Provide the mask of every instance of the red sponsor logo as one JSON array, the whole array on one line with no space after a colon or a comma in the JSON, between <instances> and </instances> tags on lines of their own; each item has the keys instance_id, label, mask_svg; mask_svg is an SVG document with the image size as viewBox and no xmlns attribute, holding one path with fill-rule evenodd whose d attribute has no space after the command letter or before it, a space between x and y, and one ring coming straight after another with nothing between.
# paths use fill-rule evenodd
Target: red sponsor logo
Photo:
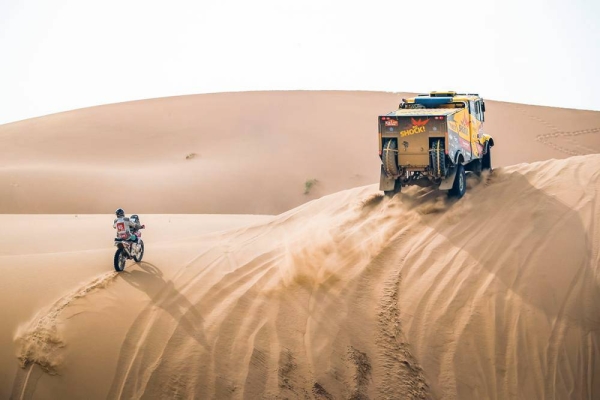
<instances>
[{"instance_id":1,"label":"red sponsor logo","mask_svg":"<svg viewBox=\"0 0 600 400\"><path fill-rule=\"evenodd\" d=\"M385 121L385 126L398 126L398 120L392 119L388 120Z\"/></svg>"},{"instance_id":2,"label":"red sponsor logo","mask_svg":"<svg viewBox=\"0 0 600 400\"><path fill-rule=\"evenodd\" d=\"M419 119L417 120L413 118L411 118L411 120L412 126L417 127L421 126L425 126L429 121L429 119L425 119L423 120Z\"/></svg>"}]
</instances>

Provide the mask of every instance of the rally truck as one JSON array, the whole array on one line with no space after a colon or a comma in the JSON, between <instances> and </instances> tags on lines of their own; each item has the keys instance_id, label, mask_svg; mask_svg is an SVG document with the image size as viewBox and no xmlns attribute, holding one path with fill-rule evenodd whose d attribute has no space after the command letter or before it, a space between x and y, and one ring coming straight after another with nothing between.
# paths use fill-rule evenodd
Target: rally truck
<instances>
[{"instance_id":1,"label":"rally truck","mask_svg":"<svg viewBox=\"0 0 600 400\"><path fill-rule=\"evenodd\" d=\"M491 148L494 144L493 139L482 131L485 112L485 103L478 94L460 94L449 92L433 92L402 100L398 109L378 118L379 130L379 153L381 160L381 170L380 189L389 197L401 191L402 187L413 185L436 187L441 190L448 190L449 194L458 198L462 197L466 190L466 172L480 174L482 170L491 170Z\"/></svg>"}]
</instances>

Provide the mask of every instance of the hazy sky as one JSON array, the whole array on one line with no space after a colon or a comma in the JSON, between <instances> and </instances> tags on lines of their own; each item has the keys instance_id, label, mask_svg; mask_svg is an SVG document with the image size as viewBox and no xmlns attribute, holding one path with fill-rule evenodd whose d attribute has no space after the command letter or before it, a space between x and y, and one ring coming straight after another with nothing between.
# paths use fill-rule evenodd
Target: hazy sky
<instances>
[{"instance_id":1,"label":"hazy sky","mask_svg":"<svg viewBox=\"0 0 600 400\"><path fill-rule=\"evenodd\" d=\"M484 98L536 104L600 110L600 0L544 1L539 0L465 1L410 0L356 2L346 1L225 0L197 1L106 0L100 1L70 0L0 0L0 124L61 111L102 104L147 98L224 91L322 89L397 91L424 91L450 89L480 93Z\"/></svg>"}]
</instances>

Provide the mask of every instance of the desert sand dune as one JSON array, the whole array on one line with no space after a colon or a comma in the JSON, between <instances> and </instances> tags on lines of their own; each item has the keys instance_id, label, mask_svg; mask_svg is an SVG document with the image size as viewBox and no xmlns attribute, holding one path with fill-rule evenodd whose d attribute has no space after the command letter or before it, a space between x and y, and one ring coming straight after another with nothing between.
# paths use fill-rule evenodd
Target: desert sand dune
<instances>
[{"instance_id":1,"label":"desert sand dune","mask_svg":"<svg viewBox=\"0 0 600 400\"><path fill-rule=\"evenodd\" d=\"M274 217L253 221L244 227L162 245L159 240L145 262L129 267L124 274L100 273L61 296L16 332L15 349L27 368L16 368L10 392L18 398L131 398L594 398L599 396L600 316L599 223L600 155L589 155L496 169L491 175L471 179L468 194L458 202L429 189L412 188L391 199L380 197L376 186L361 187L326 196ZM43 329L55 324L54 337Z\"/></svg>"},{"instance_id":2,"label":"desert sand dune","mask_svg":"<svg viewBox=\"0 0 600 400\"><path fill-rule=\"evenodd\" d=\"M161 213L279 214L319 196L379 181L380 161L377 152L377 116L394 110L405 94L370 92L250 92L184 96L101 106L61 113L0 126L0 213L107 213L119 207L134 208L140 213ZM600 152L600 112L563 109L487 101L485 130L496 138L493 161L498 166ZM313 179L318 181L308 194L304 194L306 182ZM131 188L132 196L124 196L121 185Z\"/></svg>"}]
</instances>

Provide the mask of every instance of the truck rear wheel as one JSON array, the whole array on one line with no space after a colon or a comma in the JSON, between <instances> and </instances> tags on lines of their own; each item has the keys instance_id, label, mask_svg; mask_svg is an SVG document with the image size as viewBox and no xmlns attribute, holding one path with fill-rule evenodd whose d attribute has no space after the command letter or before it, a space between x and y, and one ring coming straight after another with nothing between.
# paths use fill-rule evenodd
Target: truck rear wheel
<instances>
[{"instance_id":1,"label":"truck rear wheel","mask_svg":"<svg viewBox=\"0 0 600 400\"><path fill-rule=\"evenodd\" d=\"M452 187L449 192L449 195L455 197L459 199L465 195L466 189L466 176L464 167L462 164L458 164L455 179Z\"/></svg>"},{"instance_id":2,"label":"truck rear wheel","mask_svg":"<svg viewBox=\"0 0 600 400\"><path fill-rule=\"evenodd\" d=\"M389 191L384 191L385 196L389 197L393 197L396 194L400 192L402 187L400 179L397 179L395 180L394 189Z\"/></svg>"},{"instance_id":3,"label":"truck rear wheel","mask_svg":"<svg viewBox=\"0 0 600 400\"><path fill-rule=\"evenodd\" d=\"M391 177L396 177L398 174L397 151L397 145L396 140L388 140L384 146L382 158L385 173Z\"/></svg>"}]
</instances>

